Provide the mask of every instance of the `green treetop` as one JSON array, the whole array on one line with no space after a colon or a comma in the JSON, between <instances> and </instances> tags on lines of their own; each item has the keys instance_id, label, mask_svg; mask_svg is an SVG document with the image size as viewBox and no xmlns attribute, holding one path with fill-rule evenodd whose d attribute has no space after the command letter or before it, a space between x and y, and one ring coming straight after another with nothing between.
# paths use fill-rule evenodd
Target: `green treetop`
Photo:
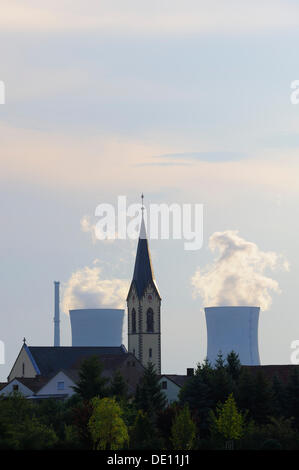
<instances>
[{"instance_id":1,"label":"green treetop","mask_svg":"<svg viewBox=\"0 0 299 470\"><path fill-rule=\"evenodd\" d=\"M237 440L242 438L244 431L244 418L242 414L238 411L235 400L231 393L224 404L219 404L216 409L216 414L213 412L211 412L212 424L212 431L217 432L221 435L228 440Z\"/></svg>"},{"instance_id":2,"label":"green treetop","mask_svg":"<svg viewBox=\"0 0 299 470\"><path fill-rule=\"evenodd\" d=\"M94 445L95 450L114 450L123 449L128 441L128 434L127 427L122 418L122 411L119 405L114 398L101 398L96 397L92 399L93 412L88 424Z\"/></svg>"},{"instance_id":3,"label":"green treetop","mask_svg":"<svg viewBox=\"0 0 299 470\"><path fill-rule=\"evenodd\" d=\"M100 361L97 356L91 356L83 361L79 373L79 380L76 386L73 387L76 393L78 393L84 400L89 400L97 396L101 398L107 395L106 385L107 379L101 376L103 367Z\"/></svg>"},{"instance_id":4,"label":"green treetop","mask_svg":"<svg viewBox=\"0 0 299 470\"><path fill-rule=\"evenodd\" d=\"M196 426L190 415L190 411L188 405L186 404L183 409L179 411L174 420L171 430L171 440L174 450L192 450L196 435Z\"/></svg>"}]
</instances>

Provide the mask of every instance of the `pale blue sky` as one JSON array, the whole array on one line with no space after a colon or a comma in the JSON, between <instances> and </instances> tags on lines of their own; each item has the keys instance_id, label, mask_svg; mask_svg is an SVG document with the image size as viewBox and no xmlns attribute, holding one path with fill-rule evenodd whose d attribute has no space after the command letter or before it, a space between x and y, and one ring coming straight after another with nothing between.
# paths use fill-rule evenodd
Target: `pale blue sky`
<instances>
[{"instance_id":1,"label":"pale blue sky","mask_svg":"<svg viewBox=\"0 0 299 470\"><path fill-rule=\"evenodd\" d=\"M199 252L185 252L180 241L151 241L153 263L162 297L162 347L164 372L180 373L205 357L205 328L201 298L193 299L190 279L198 266L203 267L213 259L206 242L214 231L239 230L242 237L257 244L261 250L281 253L290 261L290 271L271 274L279 283L282 293L273 295L272 308L260 316L260 350L262 363L289 363L291 341L299 338L297 298L299 278L298 230L299 176L299 107L290 103L291 81L298 79L299 1L159 1L43 1L9 1L3 2L0 21L0 78L6 84L6 104L0 107L1 177L1 307L0 339L6 343L6 365L0 365L0 379L6 377L25 336L31 345L51 345L53 340L53 280L68 281L72 273L100 259L104 277L130 279L134 262L132 242L118 241L113 244L92 243L90 235L81 231L80 221L84 215L92 215L100 202L115 203L118 195L127 195L130 202L138 202L142 190L148 203L196 202L205 204L204 245ZM62 338L69 345L68 319L64 314Z\"/></svg>"}]
</instances>

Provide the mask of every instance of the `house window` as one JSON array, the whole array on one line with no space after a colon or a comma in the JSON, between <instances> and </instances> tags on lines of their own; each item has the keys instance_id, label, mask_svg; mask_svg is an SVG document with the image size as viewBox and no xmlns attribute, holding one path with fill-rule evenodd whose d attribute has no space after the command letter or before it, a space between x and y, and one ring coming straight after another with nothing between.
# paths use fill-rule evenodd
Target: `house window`
<instances>
[{"instance_id":1,"label":"house window","mask_svg":"<svg viewBox=\"0 0 299 470\"><path fill-rule=\"evenodd\" d=\"M13 385L13 391L18 391L19 390L19 386L17 385Z\"/></svg>"},{"instance_id":2,"label":"house window","mask_svg":"<svg viewBox=\"0 0 299 470\"><path fill-rule=\"evenodd\" d=\"M136 356L135 352L135 348L133 348L133 355Z\"/></svg>"},{"instance_id":3,"label":"house window","mask_svg":"<svg viewBox=\"0 0 299 470\"><path fill-rule=\"evenodd\" d=\"M132 333L136 333L136 312L134 308L132 311Z\"/></svg>"},{"instance_id":4,"label":"house window","mask_svg":"<svg viewBox=\"0 0 299 470\"><path fill-rule=\"evenodd\" d=\"M147 311L146 322L147 320L147 332L153 332L154 330L154 314L152 309L150 307Z\"/></svg>"},{"instance_id":5,"label":"house window","mask_svg":"<svg viewBox=\"0 0 299 470\"><path fill-rule=\"evenodd\" d=\"M152 348L149 348L149 357L152 358Z\"/></svg>"},{"instance_id":6,"label":"house window","mask_svg":"<svg viewBox=\"0 0 299 470\"><path fill-rule=\"evenodd\" d=\"M167 388L167 381L162 381L162 389L166 390Z\"/></svg>"},{"instance_id":7,"label":"house window","mask_svg":"<svg viewBox=\"0 0 299 470\"><path fill-rule=\"evenodd\" d=\"M57 390L64 390L64 383L63 381L59 381L58 383L57 381Z\"/></svg>"}]
</instances>

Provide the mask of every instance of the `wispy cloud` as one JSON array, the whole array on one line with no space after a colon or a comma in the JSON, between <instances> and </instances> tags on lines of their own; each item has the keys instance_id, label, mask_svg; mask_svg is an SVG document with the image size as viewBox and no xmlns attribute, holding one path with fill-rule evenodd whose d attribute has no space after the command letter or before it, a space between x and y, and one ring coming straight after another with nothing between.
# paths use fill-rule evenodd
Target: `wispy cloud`
<instances>
[{"instance_id":1,"label":"wispy cloud","mask_svg":"<svg viewBox=\"0 0 299 470\"><path fill-rule=\"evenodd\" d=\"M245 158L233 161L214 161L212 166L209 161L194 159L188 160L173 158L174 162L191 163L179 165L161 165L158 172L156 165L147 165L159 160L152 155L174 155L183 153L173 151L173 146L161 140L158 144L136 139L120 139L111 135L102 135L87 138L75 135L69 137L56 132L49 133L33 130L28 130L0 125L1 147L1 166L0 181L18 181L55 187L59 185L66 187L97 188L100 182L101 189L118 194L122 184L139 193L150 180L152 192L177 185L182 189L196 190L199 183L208 188L213 184L217 186L219 192L227 188L243 186L273 188L298 193L298 178L299 164L297 155L285 152L273 155L263 151L255 158ZM89 232L92 228L85 219L82 229ZM143 171L146 164L148 169ZM167 163L168 157L163 160Z\"/></svg>"},{"instance_id":2,"label":"wispy cloud","mask_svg":"<svg viewBox=\"0 0 299 470\"><path fill-rule=\"evenodd\" d=\"M173 153L156 156L154 158L160 159L165 161L154 163L155 162L148 164L155 164L159 165L168 164L179 164L178 161L180 161L183 165L183 161L191 161L219 162L223 162L227 161L229 162L233 161L237 161L248 158L250 157L246 154L241 152L215 151L209 151L205 152L193 152ZM172 160L172 162L167 162L164 160Z\"/></svg>"},{"instance_id":3,"label":"wispy cloud","mask_svg":"<svg viewBox=\"0 0 299 470\"><path fill-rule=\"evenodd\" d=\"M212 0L208 2L203 0L169 0L148 2L148 0L104 0L100 2L95 0L70 2L69 0L48 0L41 2L34 0L2 0L0 22L1 30L50 32L55 31L68 32L73 30L80 31L94 31L98 33L105 32L119 34L181 34L208 33L243 34L260 31L287 30L298 27L299 23L299 6L295 2L284 0L252 0L248 2L241 2L237 0Z\"/></svg>"},{"instance_id":4,"label":"wispy cloud","mask_svg":"<svg viewBox=\"0 0 299 470\"><path fill-rule=\"evenodd\" d=\"M192 162L172 161L167 161L169 162L163 161L150 161L148 162L136 163L132 166L140 167L153 166L159 166L164 167L171 166L188 166L192 165Z\"/></svg>"}]
</instances>

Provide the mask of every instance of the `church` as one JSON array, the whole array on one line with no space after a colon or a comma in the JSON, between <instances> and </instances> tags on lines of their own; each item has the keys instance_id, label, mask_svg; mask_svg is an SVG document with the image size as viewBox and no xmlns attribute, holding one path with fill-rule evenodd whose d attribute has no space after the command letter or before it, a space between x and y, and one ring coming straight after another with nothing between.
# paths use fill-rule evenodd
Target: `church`
<instances>
[{"instance_id":1,"label":"church","mask_svg":"<svg viewBox=\"0 0 299 470\"><path fill-rule=\"evenodd\" d=\"M0 394L7 395L14 391L18 391L28 398L40 400L45 398L66 399L74 393L73 387L78 379L78 373L83 360L95 354L103 365L103 375L110 380L116 370L120 371L128 384L129 392L133 395L149 362L154 364L156 372L160 377L161 386L169 402L176 400L179 390L193 372L189 369L187 375L161 375L161 297L155 280L143 214L144 209L142 204L142 215L133 276L127 297L128 323L128 351L124 345L117 346L113 345L61 346L57 343L59 320L55 314L54 325L54 346L28 346L24 338L22 347L9 374L7 382L0 384ZM54 289L57 291L57 282Z\"/></svg>"},{"instance_id":2,"label":"church","mask_svg":"<svg viewBox=\"0 0 299 470\"><path fill-rule=\"evenodd\" d=\"M128 320L128 350L145 366L150 362L154 363L157 374L161 374L161 297L154 276L143 215L142 213L141 225L133 276L129 291L127 298Z\"/></svg>"}]
</instances>

